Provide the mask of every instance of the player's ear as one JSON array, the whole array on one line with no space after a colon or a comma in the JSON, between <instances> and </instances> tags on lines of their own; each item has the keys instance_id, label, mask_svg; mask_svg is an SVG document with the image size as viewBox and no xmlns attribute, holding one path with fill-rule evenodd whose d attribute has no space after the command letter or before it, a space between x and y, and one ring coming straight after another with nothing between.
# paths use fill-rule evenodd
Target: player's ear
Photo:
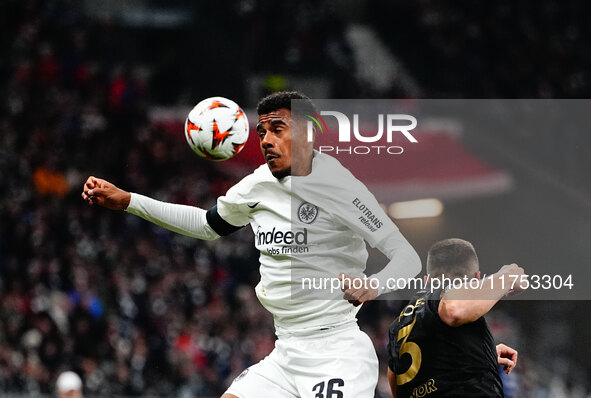
<instances>
[{"instance_id":1,"label":"player's ear","mask_svg":"<svg viewBox=\"0 0 591 398\"><path fill-rule=\"evenodd\" d=\"M429 275L427 274L425 276L424 274L423 280L425 286L428 283L429 279Z\"/></svg>"},{"instance_id":2,"label":"player's ear","mask_svg":"<svg viewBox=\"0 0 591 398\"><path fill-rule=\"evenodd\" d=\"M481 273L480 271L476 271L474 275L475 278L477 279L481 279Z\"/></svg>"},{"instance_id":3,"label":"player's ear","mask_svg":"<svg viewBox=\"0 0 591 398\"><path fill-rule=\"evenodd\" d=\"M299 139L303 141L314 143L316 139L317 133L317 127L312 124L312 122L304 118L300 115L292 115L292 118L290 120L290 128L292 141L294 139Z\"/></svg>"}]
</instances>

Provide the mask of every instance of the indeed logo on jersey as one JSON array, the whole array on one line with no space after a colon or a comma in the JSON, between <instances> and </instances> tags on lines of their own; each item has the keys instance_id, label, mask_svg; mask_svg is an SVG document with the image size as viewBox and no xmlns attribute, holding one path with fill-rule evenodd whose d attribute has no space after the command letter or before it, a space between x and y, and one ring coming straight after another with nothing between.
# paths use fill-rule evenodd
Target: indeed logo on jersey
<instances>
[{"instance_id":1,"label":"indeed logo on jersey","mask_svg":"<svg viewBox=\"0 0 591 398\"><path fill-rule=\"evenodd\" d=\"M306 245L308 237L308 231L306 227L301 231L296 232L292 231L285 231L277 230L276 226L272 230L264 232L265 231L260 231L261 227L259 226L257 230L257 245L283 244L287 244Z\"/></svg>"},{"instance_id":2,"label":"indeed logo on jersey","mask_svg":"<svg viewBox=\"0 0 591 398\"><path fill-rule=\"evenodd\" d=\"M257 228L256 239L257 247L262 250L262 246L268 246L266 250L268 254L273 255L300 253L305 253L309 251L308 244L308 229L304 227L301 231L281 230L273 226L273 229L265 231L260 226Z\"/></svg>"}]
</instances>

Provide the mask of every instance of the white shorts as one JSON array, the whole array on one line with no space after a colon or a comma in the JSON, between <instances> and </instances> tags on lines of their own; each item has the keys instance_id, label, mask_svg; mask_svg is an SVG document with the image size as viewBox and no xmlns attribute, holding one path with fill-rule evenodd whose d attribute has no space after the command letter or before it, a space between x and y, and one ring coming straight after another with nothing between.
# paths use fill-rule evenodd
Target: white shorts
<instances>
[{"instance_id":1,"label":"white shorts","mask_svg":"<svg viewBox=\"0 0 591 398\"><path fill-rule=\"evenodd\" d=\"M274 350L263 360L247 369L235 379L226 392L241 398L259 398L263 397L284 398L373 398L378 378L378 362L374 347L369 337L359 329L355 322L331 329L317 331L304 335L295 335L281 336L276 342Z\"/></svg>"}]
</instances>

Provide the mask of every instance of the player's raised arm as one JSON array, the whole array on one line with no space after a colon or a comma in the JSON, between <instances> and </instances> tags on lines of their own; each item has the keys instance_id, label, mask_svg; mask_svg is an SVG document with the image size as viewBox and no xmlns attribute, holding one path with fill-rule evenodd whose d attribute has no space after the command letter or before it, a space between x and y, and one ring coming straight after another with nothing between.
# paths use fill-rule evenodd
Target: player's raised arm
<instances>
[{"instance_id":1,"label":"player's raised arm","mask_svg":"<svg viewBox=\"0 0 591 398\"><path fill-rule=\"evenodd\" d=\"M196 207L163 202L141 195L124 191L108 181L91 176L87 180L83 187L82 198L91 205L97 204L112 210L124 210L162 227L181 234L205 240L211 240L220 237L207 222L207 210Z\"/></svg>"},{"instance_id":2,"label":"player's raised arm","mask_svg":"<svg viewBox=\"0 0 591 398\"><path fill-rule=\"evenodd\" d=\"M475 321L479 318L487 313L499 300L512 291L522 289L519 282L524 274L524 270L516 264L509 264L500 268L498 272L485 279L479 281L473 284L467 283L459 287L454 287L447 291L440 302L438 310L439 315L443 321L450 326L454 327Z\"/></svg>"},{"instance_id":3,"label":"player's raised arm","mask_svg":"<svg viewBox=\"0 0 591 398\"><path fill-rule=\"evenodd\" d=\"M368 276L368 280L377 280L378 289L373 288L366 283L361 284L360 288L354 288L360 285L354 281L359 278L360 271L352 277L354 270L344 270L339 275L344 293L343 297L355 306L374 299L378 296L393 291L395 284L390 282L400 279L404 280L414 277L420 272L422 267L420 258L413 247L402 234L393 221L384 211L374 196L363 183L356 178L335 159L324 155L318 155L318 162L322 161L322 168L323 172L311 177L306 183L297 186L298 191L314 199L317 203L330 210L334 217L355 234L365 240L369 245L378 249L390 260L381 271L373 275Z\"/></svg>"}]
</instances>

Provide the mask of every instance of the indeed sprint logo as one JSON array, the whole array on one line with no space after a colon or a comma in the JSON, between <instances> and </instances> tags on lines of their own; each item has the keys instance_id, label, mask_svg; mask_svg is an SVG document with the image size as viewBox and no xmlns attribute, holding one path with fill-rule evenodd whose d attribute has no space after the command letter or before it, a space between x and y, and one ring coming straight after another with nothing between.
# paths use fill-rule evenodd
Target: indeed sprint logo
<instances>
[{"instance_id":1,"label":"indeed sprint logo","mask_svg":"<svg viewBox=\"0 0 591 398\"><path fill-rule=\"evenodd\" d=\"M319 151L325 153L345 153L359 155L366 155L371 153L380 154L400 155L404 152L404 148L398 145L391 145L394 136L400 134L411 143L418 143L417 139L409 132L417 126L417 121L415 117L405 114L379 114L377 120L377 131L360 132L359 125L359 115L354 113L352 127L349 117L342 112L334 111L321 111L320 113L306 114L307 119L307 138L308 142L314 141L314 128L321 134L328 133L328 128L323 116L331 116L335 118L338 125L338 139L339 145L335 146L329 145L319 145ZM383 142L384 134L387 145L378 145L379 142ZM352 139L354 143L358 142L366 145L352 145Z\"/></svg>"},{"instance_id":2,"label":"indeed sprint logo","mask_svg":"<svg viewBox=\"0 0 591 398\"><path fill-rule=\"evenodd\" d=\"M260 226L257 228L256 239L256 246L262 251L264 246L267 246L266 251L268 255L287 255L297 253L305 253L309 252L308 241L308 229L304 228L301 230L294 231L290 230L280 230L275 227L270 230L264 230Z\"/></svg>"}]
</instances>

